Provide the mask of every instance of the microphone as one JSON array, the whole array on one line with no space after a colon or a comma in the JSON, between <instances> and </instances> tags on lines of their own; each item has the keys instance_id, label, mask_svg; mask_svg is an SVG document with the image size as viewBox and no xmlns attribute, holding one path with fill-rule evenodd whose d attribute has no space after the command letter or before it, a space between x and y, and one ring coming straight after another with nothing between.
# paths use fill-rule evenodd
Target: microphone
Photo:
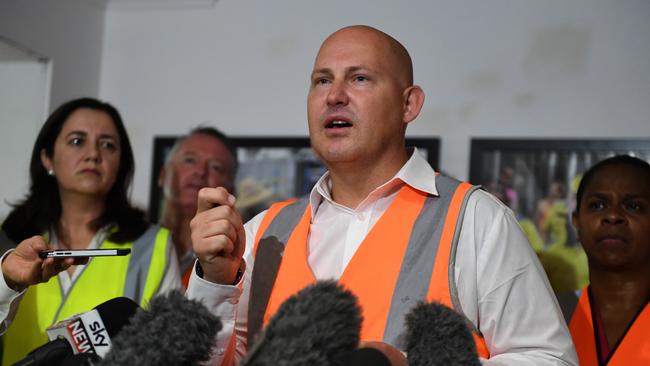
<instances>
[{"instance_id":1,"label":"microphone","mask_svg":"<svg viewBox=\"0 0 650 366\"><path fill-rule=\"evenodd\" d=\"M13 365L16 366L47 365L49 364L58 363L68 356L72 354L72 349L69 343L66 339L61 338L51 341L33 350L24 358Z\"/></svg>"},{"instance_id":2,"label":"microphone","mask_svg":"<svg viewBox=\"0 0 650 366\"><path fill-rule=\"evenodd\" d=\"M360 308L354 295L333 281L320 281L303 289L283 302L262 333L258 336L241 364L243 366L331 366L342 365L346 356L358 347L362 318Z\"/></svg>"},{"instance_id":3,"label":"microphone","mask_svg":"<svg viewBox=\"0 0 650 366\"><path fill-rule=\"evenodd\" d=\"M53 365L60 364L65 359L80 353L90 353L99 356L105 355L111 345L111 337L116 335L135 313L139 306L130 299L123 297L111 299L97 306L92 310L72 316L47 328L46 331L50 342L33 350L26 357L14 364L20 366L35 365Z\"/></svg>"},{"instance_id":4,"label":"microphone","mask_svg":"<svg viewBox=\"0 0 650 366\"><path fill-rule=\"evenodd\" d=\"M111 349L98 365L148 365L152 366L163 365L195 365L209 360L211 350L218 332L222 327L221 321L199 302L185 298L179 291L172 291L167 294L156 295L151 300L147 310L139 310L117 336L113 338Z\"/></svg>"},{"instance_id":5,"label":"microphone","mask_svg":"<svg viewBox=\"0 0 650 366\"><path fill-rule=\"evenodd\" d=\"M472 335L464 317L453 310L441 304L434 302L429 304L421 302L412 309L406 316L406 349L408 365L413 366L469 365L474 366L481 366Z\"/></svg>"}]
</instances>

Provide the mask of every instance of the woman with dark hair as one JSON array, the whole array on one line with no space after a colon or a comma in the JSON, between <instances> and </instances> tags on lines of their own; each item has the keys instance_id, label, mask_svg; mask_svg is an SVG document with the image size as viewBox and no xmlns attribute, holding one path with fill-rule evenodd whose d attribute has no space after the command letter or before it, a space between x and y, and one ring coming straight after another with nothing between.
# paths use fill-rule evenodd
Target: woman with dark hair
<instances>
[{"instance_id":1,"label":"woman with dark hair","mask_svg":"<svg viewBox=\"0 0 650 366\"><path fill-rule=\"evenodd\" d=\"M581 365L650 365L650 165L645 161L629 156L616 156L597 163L583 175L577 194L577 206L573 216L573 223L577 229L579 238L588 258L590 284L581 293L575 308L567 313L571 314L569 326Z\"/></svg>"},{"instance_id":2,"label":"woman with dark hair","mask_svg":"<svg viewBox=\"0 0 650 366\"><path fill-rule=\"evenodd\" d=\"M90 98L81 98L63 104L50 115L39 133L31 156L30 171L31 185L26 199L17 204L2 225L0 240L4 247L16 247L3 255L0 290L0 332L6 331L3 337L4 351L2 365L11 364L47 341L45 328L76 313L87 311L112 297L126 296L143 305L156 293L180 287L177 259L167 230L148 224L142 211L130 206L128 194L134 171L133 152L120 115L112 105ZM132 251L129 256L85 260L38 258L39 251L51 248L64 249L127 248Z\"/></svg>"}]
</instances>

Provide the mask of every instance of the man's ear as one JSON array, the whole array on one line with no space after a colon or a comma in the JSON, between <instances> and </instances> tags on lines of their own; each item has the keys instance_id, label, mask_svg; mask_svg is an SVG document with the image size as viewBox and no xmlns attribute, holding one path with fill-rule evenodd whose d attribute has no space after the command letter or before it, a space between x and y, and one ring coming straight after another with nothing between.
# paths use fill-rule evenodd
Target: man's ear
<instances>
[{"instance_id":1,"label":"man's ear","mask_svg":"<svg viewBox=\"0 0 650 366\"><path fill-rule=\"evenodd\" d=\"M47 154L46 150L42 149L40 152L40 157L41 163L45 170L46 171L50 172L49 171L53 169L53 164L52 160Z\"/></svg>"},{"instance_id":2,"label":"man's ear","mask_svg":"<svg viewBox=\"0 0 650 366\"><path fill-rule=\"evenodd\" d=\"M415 119L419 114L422 108L424 102L425 96L423 91L418 85L414 85L407 88L404 92L404 113L403 120L404 124L409 123Z\"/></svg>"}]
</instances>

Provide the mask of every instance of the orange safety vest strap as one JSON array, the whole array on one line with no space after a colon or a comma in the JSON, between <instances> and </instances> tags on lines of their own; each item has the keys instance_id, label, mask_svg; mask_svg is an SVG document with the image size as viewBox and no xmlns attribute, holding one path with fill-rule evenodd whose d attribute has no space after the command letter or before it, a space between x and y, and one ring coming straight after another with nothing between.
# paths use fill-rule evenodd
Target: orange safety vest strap
<instances>
[{"instance_id":1,"label":"orange safety vest strap","mask_svg":"<svg viewBox=\"0 0 650 366\"><path fill-rule=\"evenodd\" d=\"M437 301L452 308L449 281L454 279L449 277L449 268L452 243L460 209L466 193L472 186L466 183L462 183L454 193L450 203L448 213L444 224L439 246L439 251L436 257L433 273L427 294L427 301Z\"/></svg>"},{"instance_id":2,"label":"orange safety vest strap","mask_svg":"<svg viewBox=\"0 0 650 366\"><path fill-rule=\"evenodd\" d=\"M306 209L308 205L307 198L288 201L273 204L266 213L257 232L254 247L255 262L264 263L260 265L254 265L252 275L250 297L248 311L248 344L252 344L253 338L262 328L264 316L278 272L290 234L300 218L305 215L310 215L310 210ZM270 235L262 235L269 231Z\"/></svg>"},{"instance_id":3,"label":"orange safety vest strap","mask_svg":"<svg viewBox=\"0 0 650 366\"><path fill-rule=\"evenodd\" d=\"M585 287L581 292L577 305L574 311L569 324L569 328L578 356L580 366L598 366L599 364L592 314L589 297L589 288Z\"/></svg>"},{"instance_id":4,"label":"orange safety vest strap","mask_svg":"<svg viewBox=\"0 0 650 366\"><path fill-rule=\"evenodd\" d=\"M647 301L644 307L634 320L616 349L613 350L608 365L613 366L642 365L650 365L650 301Z\"/></svg>"},{"instance_id":5,"label":"orange safety vest strap","mask_svg":"<svg viewBox=\"0 0 650 366\"><path fill-rule=\"evenodd\" d=\"M278 202L271 205L263 217L255 237L254 248L254 255L256 255L259 244L260 239L267 229L269 225L280 211L282 209L290 204L295 202L297 200L288 200L286 201Z\"/></svg>"},{"instance_id":6,"label":"orange safety vest strap","mask_svg":"<svg viewBox=\"0 0 650 366\"><path fill-rule=\"evenodd\" d=\"M470 194L475 190L479 188L465 182L461 182L456 188L449 204L448 210L443 227L438 250L438 254L435 258L435 263L427 294L427 301L437 301L455 310L459 313L464 316L460 303L457 297L457 289L455 285L454 273L456 252L465 209ZM483 358L489 358L490 354L486 343L479 330L475 328L471 322L467 320L468 325L472 325L471 329L476 346L478 355ZM438 177L439 182L442 178Z\"/></svg>"}]
</instances>

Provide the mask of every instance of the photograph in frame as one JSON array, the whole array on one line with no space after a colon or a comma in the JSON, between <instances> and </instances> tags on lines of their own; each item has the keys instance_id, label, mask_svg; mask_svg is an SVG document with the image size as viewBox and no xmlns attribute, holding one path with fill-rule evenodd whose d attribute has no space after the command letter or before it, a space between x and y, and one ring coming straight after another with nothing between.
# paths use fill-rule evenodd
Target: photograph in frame
<instances>
[{"instance_id":1,"label":"photograph in frame","mask_svg":"<svg viewBox=\"0 0 650 366\"><path fill-rule=\"evenodd\" d=\"M470 182L481 185L511 208L546 271L552 286L557 293L577 290L589 283L586 256L580 245L571 221L571 216L575 208L575 195L583 173L590 167L603 159L617 155L631 155L650 162L650 140L626 139L597 139L478 139L471 140Z\"/></svg>"}]
</instances>

